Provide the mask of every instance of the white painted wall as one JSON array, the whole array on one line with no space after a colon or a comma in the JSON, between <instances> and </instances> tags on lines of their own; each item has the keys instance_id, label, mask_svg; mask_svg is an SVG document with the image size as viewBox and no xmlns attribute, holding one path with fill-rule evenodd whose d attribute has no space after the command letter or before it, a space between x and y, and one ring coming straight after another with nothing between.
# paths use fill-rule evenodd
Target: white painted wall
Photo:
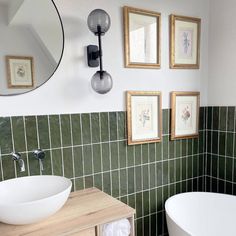
<instances>
[{"instance_id":1,"label":"white painted wall","mask_svg":"<svg viewBox=\"0 0 236 236\"><path fill-rule=\"evenodd\" d=\"M180 0L176 1L170 0L151 0L147 1L139 0L101 0L97 1L91 0L56 0L55 2L61 14L65 30L66 39L65 44L65 50L61 65L55 74L45 85L34 91L27 94L14 97L0 97L0 116L11 115L47 114L60 113L68 113L125 110L125 99L124 92L127 90L160 90L163 94L163 108L169 107L169 92L175 90L197 90L201 91L201 104L206 106L207 102L208 55L208 13L209 11L208 0ZM122 6L129 5L135 7L157 11L162 13L162 27L161 40L162 67L160 70L150 69L125 69L123 60L124 56L123 51L123 23ZM201 59L201 70L169 70L169 31L168 16L172 13L193 16L202 18ZM88 14L95 8L103 8L110 14L112 21L112 25L110 30L103 39L104 59L104 67L112 76L114 80L114 87L110 93L106 95L101 95L94 93L90 85L90 80L96 69L87 68L86 62L86 46L97 42L97 40L88 29L86 22Z\"/></svg>"},{"instance_id":2,"label":"white painted wall","mask_svg":"<svg viewBox=\"0 0 236 236\"><path fill-rule=\"evenodd\" d=\"M235 93L236 85L236 41L236 16L235 12L236 8L236 0L229 0L225 1L219 0L210 0L210 17L209 50L209 101L209 105L226 106L236 106L236 91Z\"/></svg>"}]
</instances>

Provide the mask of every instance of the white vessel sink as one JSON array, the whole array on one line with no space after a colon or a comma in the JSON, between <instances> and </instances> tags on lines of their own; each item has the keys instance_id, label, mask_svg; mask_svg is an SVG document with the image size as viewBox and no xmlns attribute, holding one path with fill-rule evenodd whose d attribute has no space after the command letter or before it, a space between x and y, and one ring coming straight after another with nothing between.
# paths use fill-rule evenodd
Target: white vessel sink
<instances>
[{"instance_id":1,"label":"white vessel sink","mask_svg":"<svg viewBox=\"0 0 236 236\"><path fill-rule=\"evenodd\" d=\"M64 205L68 198L70 193L72 184L70 180L66 178L57 176L30 176L28 177L24 177L13 179L8 180L0 182L0 222L11 224L19 225L35 223L40 221L50 216L56 212Z\"/></svg>"}]
</instances>

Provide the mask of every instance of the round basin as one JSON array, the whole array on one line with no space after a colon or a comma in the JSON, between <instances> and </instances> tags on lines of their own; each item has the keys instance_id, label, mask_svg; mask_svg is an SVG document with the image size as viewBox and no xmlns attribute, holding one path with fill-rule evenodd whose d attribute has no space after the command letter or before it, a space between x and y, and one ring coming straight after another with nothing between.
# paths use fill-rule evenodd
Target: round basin
<instances>
[{"instance_id":1,"label":"round basin","mask_svg":"<svg viewBox=\"0 0 236 236\"><path fill-rule=\"evenodd\" d=\"M35 223L47 218L55 213L64 205L68 198L70 193L72 184L70 180L66 178L58 176L30 176L28 177L24 177L12 179L0 182L0 222L17 225L30 224Z\"/></svg>"}]
</instances>

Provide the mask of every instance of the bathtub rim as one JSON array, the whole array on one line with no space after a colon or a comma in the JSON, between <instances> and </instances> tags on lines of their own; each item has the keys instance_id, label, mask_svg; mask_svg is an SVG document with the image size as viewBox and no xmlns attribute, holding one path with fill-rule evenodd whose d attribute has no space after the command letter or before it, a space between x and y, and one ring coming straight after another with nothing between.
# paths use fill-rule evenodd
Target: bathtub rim
<instances>
[{"instance_id":1,"label":"bathtub rim","mask_svg":"<svg viewBox=\"0 0 236 236\"><path fill-rule=\"evenodd\" d=\"M192 235L189 231L183 228L180 224L179 220L175 218L171 212L169 205L171 200L177 196L182 195L190 195L194 194L209 195L214 195L220 197L224 197L222 196L229 198L236 198L236 196L234 195L227 194L221 193L206 192L200 191L196 191L192 192L187 192L176 194L167 199L165 203L165 211L169 218L180 228L187 233L187 234Z\"/></svg>"}]
</instances>

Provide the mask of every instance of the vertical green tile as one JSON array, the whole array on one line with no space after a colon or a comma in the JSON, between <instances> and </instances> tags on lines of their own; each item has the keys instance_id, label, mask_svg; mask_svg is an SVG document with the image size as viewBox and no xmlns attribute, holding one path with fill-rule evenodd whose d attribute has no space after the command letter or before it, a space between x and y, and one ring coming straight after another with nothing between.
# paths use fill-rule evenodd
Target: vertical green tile
<instances>
[{"instance_id":1,"label":"vertical green tile","mask_svg":"<svg viewBox=\"0 0 236 236\"><path fill-rule=\"evenodd\" d=\"M134 193L135 191L134 187L135 183L134 174L134 167L130 167L132 168L128 168L128 194Z\"/></svg>"},{"instance_id":2,"label":"vertical green tile","mask_svg":"<svg viewBox=\"0 0 236 236\"><path fill-rule=\"evenodd\" d=\"M126 142L124 141L120 141L119 144L119 160L120 168L122 168L126 167Z\"/></svg>"},{"instance_id":3,"label":"vertical green tile","mask_svg":"<svg viewBox=\"0 0 236 236\"><path fill-rule=\"evenodd\" d=\"M37 132L36 125L36 117L34 116L29 116L25 118L26 126L27 145L27 149L30 151L38 148Z\"/></svg>"},{"instance_id":4,"label":"vertical green tile","mask_svg":"<svg viewBox=\"0 0 236 236\"><path fill-rule=\"evenodd\" d=\"M169 179L168 181L169 178L168 177L169 173L168 168L168 161L164 161L163 164L163 185L169 184L168 183Z\"/></svg>"},{"instance_id":5,"label":"vertical green tile","mask_svg":"<svg viewBox=\"0 0 236 236\"><path fill-rule=\"evenodd\" d=\"M14 140L15 150L18 152L22 152L26 150L25 139L24 128L23 117L12 117L12 124L14 135ZM1 134L2 136L2 133Z\"/></svg>"},{"instance_id":6,"label":"vertical green tile","mask_svg":"<svg viewBox=\"0 0 236 236\"><path fill-rule=\"evenodd\" d=\"M51 152L47 150L45 152L45 159L43 161L44 170L42 174L45 175L52 175L52 167L51 156Z\"/></svg>"},{"instance_id":7,"label":"vertical green tile","mask_svg":"<svg viewBox=\"0 0 236 236\"><path fill-rule=\"evenodd\" d=\"M225 177L225 157L219 157L219 177L220 179L224 179Z\"/></svg>"},{"instance_id":8,"label":"vertical green tile","mask_svg":"<svg viewBox=\"0 0 236 236\"><path fill-rule=\"evenodd\" d=\"M74 161L75 173L75 177L80 177L84 175L83 166L83 152L82 147L78 146L80 147L74 147Z\"/></svg>"},{"instance_id":9,"label":"vertical green tile","mask_svg":"<svg viewBox=\"0 0 236 236\"><path fill-rule=\"evenodd\" d=\"M73 167L72 152L72 148L64 148L63 151L63 155L64 167L64 171L65 177L69 178L73 178L74 177L73 174Z\"/></svg>"},{"instance_id":10,"label":"vertical green tile","mask_svg":"<svg viewBox=\"0 0 236 236\"><path fill-rule=\"evenodd\" d=\"M144 215L149 215L149 203L150 205L149 196L149 191L144 191L143 194L143 201L144 211Z\"/></svg>"},{"instance_id":11,"label":"vertical green tile","mask_svg":"<svg viewBox=\"0 0 236 236\"><path fill-rule=\"evenodd\" d=\"M222 132L220 133L219 142L219 154L221 155L225 155L225 150L226 142L225 144L226 140L226 134Z\"/></svg>"},{"instance_id":12,"label":"vertical green tile","mask_svg":"<svg viewBox=\"0 0 236 236\"><path fill-rule=\"evenodd\" d=\"M162 120L163 128L163 134L169 134L169 125L168 127L169 119L169 110L168 109L164 109L163 112L163 122Z\"/></svg>"},{"instance_id":13,"label":"vertical green tile","mask_svg":"<svg viewBox=\"0 0 236 236\"><path fill-rule=\"evenodd\" d=\"M114 197L118 197L119 195L119 172L117 171L113 171L112 174L112 196Z\"/></svg>"},{"instance_id":14,"label":"vertical green tile","mask_svg":"<svg viewBox=\"0 0 236 236\"><path fill-rule=\"evenodd\" d=\"M50 148L49 135L48 117L49 116L38 116L37 118L38 122L39 138L40 148L43 149L48 149Z\"/></svg>"},{"instance_id":15,"label":"vertical green tile","mask_svg":"<svg viewBox=\"0 0 236 236\"><path fill-rule=\"evenodd\" d=\"M142 147L142 163L144 163L142 164L149 163L149 155L148 148L148 144L143 144Z\"/></svg>"},{"instance_id":16,"label":"vertical green tile","mask_svg":"<svg viewBox=\"0 0 236 236\"><path fill-rule=\"evenodd\" d=\"M156 143L156 160L158 161L162 160L162 143L160 142L158 143Z\"/></svg>"},{"instance_id":17,"label":"vertical green tile","mask_svg":"<svg viewBox=\"0 0 236 236\"><path fill-rule=\"evenodd\" d=\"M61 127L62 136L62 140L63 144L62 142L63 147L66 147L71 146L72 142L71 137L71 131L70 116L68 115L60 115Z\"/></svg>"},{"instance_id":18,"label":"vertical green tile","mask_svg":"<svg viewBox=\"0 0 236 236\"><path fill-rule=\"evenodd\" d=\"M182 158L182 180L186 179L187 175L186 170L186 158Z\"/></svg>"},{"instance_id":19,"label":"vertical green tile","mask_svg":"<svg viewBox=\"0 0 236 236\"><path fill-rule=\"evenodd\" d=\"M135 165L140 165L142 162L141 149L141 145L136 145L134 146L135 158Z\"/></svg>"},{"instance_id":20,"label":"vertical green tile","mask_svg":"<svg viewBox=\"0 0 236 236\"><path fill-rule=\"evenodd\" d=\"M212 120L213 108L211 107L207 107L207 129L212 129ZM215 113L213 117L215 117L216 114ZM214 108L214 113L215 111L215 106Z\"/></svg>"},{"instance_id":21,"label":"vertical green tile","mask_svg":"<svg viewBox=\"0 0 236 236\"><path fill-rule=\"evenodd\" d=\"M182 155L183 157L187 155L187 141L185 138L183 141L182 139L182 144L181 149L182 147Z\"/></svg>"},{"instance_id":22,"label":"vertical green tile","mask_svg":"<svg viewBox=\"0 0 236 236\"><path fill-rule=\"evenodd\" d=\"M54 149L56 150L52 150L52 159L53 169L54 175L62 176L63 175L62 166L62 156L61 149ZM35 160L34 162L34 166L36 164ZM32 176L32 173L31 174Z\"/></svg>"},{"instance_id":23,"label":"vertical green tile","mask_svg":"<svg viewBox=\"0 0 236 236\"><path fill-rule=\"evenodd\" d=\"M135 194L132 194L128 196L128 202L129 206L135 209Z\"/></svg>"},{"instance_id":24,"label":"vertical green tile","mask_svg":"<svg viewBox=\"0 0 236 236\"><path fill-rule=\"evenodd\" d=\"M110 140L112 141L117 140L118 136L117 129L117 113L115 112L110 112L109 114L109 118L110 134Z\"/></svg>"},{"instance_id":25,"label":"vertical green tile","mask_svg":"<svg viewBox=\"0 0 236 236\"><path fill-rule=\"evenodd\" d=\"M127 162L128 166L134 166L135 161L134 158L134 146L127 146Z\"/></svg>"},{"instance_id":26,"label":"vertical green tile","mask_svg":"<svg viewBox=\"0 0 236 236\"><path fill-rule=\"evenodd\" d=\"M74 145L80 145L82 144L81 135L81 119L80 114L72 114L71 117L72 132L73 142Z\"/></svg>"},{"instance_id":27,"label":"vertical green tile","mask_svg":"<svg viewBox=\"0 0 236 236\"><path fill-rule=\"evenodd\" d=\"M169 159L172 159L176 157L175 154L175 141L169 141Z\"/></svg>"},{"instance_id":28,"label":"vertical green tile","mask_svg":"<svg viewBox=\"0 0 236 236\"><path fill-rule=\"evenodd\" d=\"M193 154L198 154L199 150L198 152L199 148L198 150L199 146L199 140L198 139L194 139L193 142Z\"/></svg>"},{"instance_id":29,"label":"vertical green tile","mask_svg":"<svg viewBox=\"0 0 236 236\"><path fill-rule=\"evenodd\" d=\"M10 118L6 117L7 118L0 117L0 141L1 153L3 154L7 154L12 152L13 150L12 139L11 126L10 122Z\"/></svg>"},{"instance_id":30,"label":"vertical green tile","mask_svg":"<svg viewBox=\"0 0 236 236\"><path fill-rule=\"evenodd\" d=\"M109 144L105 143L103 143L102 146L102 157L103 167L103 171L107 171L110 170L110 157L109 148Z\"/></svg>"},{"instance_id":31,"label":"vertical green tile","mask_svg":"<svg viewBox=\"0 0 236 236\"><path fill-rule=\"evenodd\" d=\"M109 133L108 126L109 128L108 123L109 121L108 117L108 113L102 112L104 113L100 113L100 117L101 129L101 142L104 142L109 141Z\"/></svg>"},{"instance_id":32,"label":"vertical green tile","mask_svg":"<svg viewBox=\"0 0 236 236\"><path fill-rule=\"evenodd\" d=\"M135 171L136 177L135 182L136 180L136 192L138 192L142 190L142 171L141 166L137 166L136 168L135 166Z\"/></svg>"},{"instance_id":33,"label":"vertical green tile","mask_svg":"<svg viewBox=\"0 0 236 236\"><path fill-rule=\"evenodd\" d=\"M99 113L91 113L91 117L92 133L92 143L99 143L100 141L100 125L99 127L100 122L99 117Z\"/></svg>"},{"instance_id":34,"label":"vertical green tile","mask_svg":"<svg viewBox=\"0 0 236 236\"><path fill-rule=\"evenodd\" d=\"M175 166L174 165L175 161L174 160L170 160L169 163L169 177L170 183L176 182L175 181Z\"/></svg>"},{"instance_id":35,"label":"vertical green tile","mask_svg":"<svg viewBox=\"0 0 236 236\"><path fill-rule=\"evenodd\" d=\"M157 212L156 197L156 191L157 193L156 189L154 189L150 191L150 214L153 214Z\"/></svg>"},{"instance_id":36,"label":"vertical green tile","mask_svg":"<svg viewBox=\"0 0 236 236\"><path fill-rule=\"evenodd\" d=\"M188 147L188 155L192 155L193 153L193 139L188 139L188 143L187 141L188 145L187 143Z\"/></svg>"},{"instance_id":37,"label":"vertical green tile","mask_svg":"<svg viewBox=\"0 0 236 236\"><path fill-rule=\"evenodd\" d=\"M162 184L162 172L163 174L162 164L163 163L160 162L156 163L156 173L157 177L156 182L157 186L161 186Z\"/></svg>"},{"instance_id":38,"label":"vertical green tile","mask_svg":"<svg viewBox=\"0 0 236 236\"><path fill-rule=\"evenodd\" d=\"M99 174L95 174L94 177L94 187L98 188L98 189L102 190L102 175L100 172ZM115 197L114 195L113 197Z\"/></svg>"},{"instance_id":39,"label":"vertical green tile","mask_svg":"<svg viewBox=\"0 0 236 236\"><path fill-rule=\"evenodd\" d=\"M126 113L124 112L119 112L117 113L118 117L118 139L121 140L125 139L126 137L126 121L125 123L126 117Z\"/></svg>"},{"instance_id":40,"label":"vertical green tile","mask_svg":"<svg viewBox=\"0 0 236 236\"><path fill-rule=\"evenodd\" d=\"M136 217L138 218L142 216L143 214L143 198L142 193L137 193L136 196Z\"/></svg>"},{"instance_id":41,"label":"vertical green tile","mask_svg":"<svg viewBox=\"0 0 236 236\"><path fill-rule=\"evenodd\" d=\"M149 146L149 162L155 162L156 160L156 154L155 156L156 152L155 154L156 150L156 144L154 143L150 143Z\"/></svg>"},{"instance_id":42,"label":"vertical green tile","mask_svg":"<svg viewBox=\"0 0 236 236\"><path fill-rule=\"evenodd\" d=\"M50 117L49 115L50 126L51 142L51 147L53 148L57 148L61 147L60 131L59 120L59 116L57 115L51 115Z\"/></svg>"},{"instance_id":43,"label":"vertical green tile","mask_svg":"<svg viewBox=\"0 0 236 236\"><path fill-rule=\"evenodd\" d=\"M157 235L157 223L156 225L157 218L157 214L154 214L150 216L151 218L151 223L150 221L151 225L151 235Z\"/></svg>"},{"instance_id":44,"label":"vertical green tile","mask_svg":"<svg viewBox=\"0 0 236 236\"><path fill-rule=\"evenodd\" d=\"M212 126L213 130L217 131L219 128L219 113L220 115L219 111L219 107L213 107L213 116L211 117L208 117L208 119L213 119L213 124L211 120L209 121L212 123L211 127L208 128L211 128ZM209 114L207 115L209 116Z\"/></svg>"},{"instance_id":45,"label":"vertical green tile","mask_svg":"<svg viewBox=\"0 0 236 236\"><path fill-rule=\"evenodd\" d=\"M214 154L218 154L218 153L219 143L218 145L219 136L218 132L215 132L215 130L212 134L212 153Z\"/></svg>"},{"instance_id":46,"label":"vertical green tile","mask_svg":"<svg viewBox=\"0 0 236 236\"><path fill-rule=\"evenodd\" d=\"M137 231L137 236L143 236L143 226L142 219L138 219L137 222L137 230L136 233Z\"/></svg>"},{"instance_id":47,"label":"vertical green tile","mask_svg":"<svg viewBox=\"0 0 236 236\"><path fill-rule=\"evenodd\" d=\"M150 188L152 188L156 187L156 173L155 164L154 163L149 165L149 169L150 183Z\"/></svg>"},{"instance_id":48,"label":"vertical green tile","mask_svg":"<svg viewBox=\"0 0 236 236\"><path fill-rule=\"evenodd\" d=\"M163 139L163 158L164 160L168 159L169 154L168 147L169 140L169 136L164 136Z\"/></svg>"},{"instance_id":49,"label":"vertical green tile","mask_svg":"<svg viewBox=\"0 0 236 236\"><path fill-rule=\"evenodd\" d=\"M180 150L181 146L181 140L177 140L175 141L176 145L175 143L176 149L176 153L175 151L176 155L177 158L181 156L181 148Z\"/></svg>"},{"instance_id":50,"label":"vertical green tile","mask_svg":"<svg viewBox=\"0 0 236 236\"><path fill-rule=\"evenodd\" d=\"M103 182L104 192L105 192L110 195L111 195L111 182L110 173L103 173Z\"/></svg>"},{"instance_id":51,"label":"vertical green tile","mask_svg":"<svg viewBox=\"0 0 236 236\"><path fill-rule=\"evenodd\" d=\"M176 162L176 180L177 182L180 181L180 159L177 159Z\"/></svg>"},{"instance_id":52,"label":"vertical green tile","mask_svg":"<svg viewBox=\"0 0 236 236\"><path fill-rule=\"evenodd\" d=\"M112 170L117 169L118 169L119 165L118 154L118 143L116 142L114 142L110 144L111 152L111 168Z\"/></svg>"},{"instance_id":53,"label":"vertical green tile","mask_svg":"<svg viewBox=\"0 0 236 236\"><path fill-rule=\"evenodd\" d=\"M229 181L233 181L232 179L232 175L233 167L232 169L233 163L233 159L231 158L226 158L226 180Z\"/></svg>"},{"instance_id":54,"label":"vertical green tile","mask_svg":"<svg viewBox=\"0 0 236 236\"><path fill-rule=\"evenodd\" d=\"M157 211L162 211L163 209L163 204L164 204L162 200L162 188L158 188L157 191Z\"/></svg>"},{"instance_id":55,"label":"vertical green tile","mask_svg":"<svg viewBox=\"0 0 236 236\"><path fill-rule=\"evenodd\" d=\"M86 176L85 179L85 188L90 188L94 186L93 179L93 177L91 176Z\"/></svg>"},{"instance_id":56,"label":"vertical green tile","mask_svg":"<svg viewBox=\"0 0 236 236\"><path fill-rule=\"evenodd\" d=\"M219 127L221 131L226 131L226 126L227 122L226 120L227 112L227 108L225 107L220 107L220 125Z\"/></svg>"},{"instance_id":57,"label":"vertical green tile","mask_svg":"<svg viewBox=\"0 0 236 236\"><path fill-rule=\"evenodd\" d=\"M93 155L94 173L98 173L102 172L101 159L101 145L99 144L94 144L92 147L93 151Z\"/></svg>"},{"instance_id":58,"label":"vertical green tile","mask_svg":"<svg viewBox=\"0 0 236 236\"><path fill-rule=\"evenodd\" d=\"M4 180L9 180L7 179L15 178L15 173L14 162L11 157L10 154L9 156L7 155L8 156L4 156L2 159L3 173Z\"/></svg>"},{"instance_id":59,"label":"vertical green tile","mask_svg":"<svg viewBox=\"0 0 236 236\"><path fill-rule=\"evenodd\" d=\"M148 189L150 188L149 183L150 185L149 174L149 170L148 165L144 165L143 167L142 165L142 169L143 173L142 171L143 175L142 173L143 181L143 190Z\"/></svg>"},{"instance_id":60,"label":"vertical green tile","mask_svg":"<svg viewBox=\"0 0 236 236\"><path fill-rule=\"evenodd\" d=\"M127 194L127 181L128 183L127 178L127 174L126 170L122 169L121 171L120 169L120 184L121 186L120 193L122 196Z\"/></svg>"},{"instance_id":61,"label":"vertical green tile","mask_svg":"<svg viewBox=\"0 0 236 236\"><path fill-rule=\"evenodd\" d=\"M199 130L203 130L205 128L204 124L205 120L205 108L204 107L200 107L199 123Z\"/></svg>"},{"instance_id":62,"label":"vertical green tile","mask_svg":"<svg viewBox=\"0 0 236 236\"><path fill-rule=\"evenodd\" d=\"M91 139L91 134L90 119L90 115L88 114L81 114L82 126L82 130L83 144L90 144L92 140Z\"/></svg>"},{"instance_id":63,"label":"vertical green tile","mask_svg":"<svg viewBox=\"0 0 236 236\"><path fill-rule=\"evenodd\" d=\"M190 156L188 157L187 158L187 162L188 176L186 177L191 178L193 177L193 165L192 167L193 162L193 158L194 157Z\"/></svg>"},{"instance_id":64,"label":"vertical green tile","mask_svg":"<svg viewBox=\"0 0 236 236\"><path fill-rule=\"evenodd\" d=\"M92 149L91 145L87 145L83 147L83 151L84 163L84 171L85 173L83 174L88 175L92 174Z\"/></svg>"},{"instance_id":65,"label":"vertical green tile","mask_svg":"<svg viewBox=\"0 0 236 236\"><path fill-rule=\"evenodd\" d=\"M85 188L83 179L82 178L79 178L75 179L75 186L76 190L83 190Z\"/></svg>"},{"instance_id":66,"label":"vertical green tile","mask_svg":"<svg viewBox=\"0 0 236 236\"><path fill-rule=\"evenodd\" d=\"M227 131L233 132L234 131L234 127L235 111L235 107L228 107L228 111L227 126Z\"/></svg>"},{"instance_id":67,"label":"vertical green tile","mask_svg":"<svg viewBox=\"0 0 236 236\"><path fill-rule=\"evenodd\" d=\"M234 134L232 133L227 133L226 138L227 136L226 140L227 140L226 146L227 144L226 149L226 155L232 157L233 155L233 151L234 147L233 146L233 142Z\"/></svg>"}]
</instances>

